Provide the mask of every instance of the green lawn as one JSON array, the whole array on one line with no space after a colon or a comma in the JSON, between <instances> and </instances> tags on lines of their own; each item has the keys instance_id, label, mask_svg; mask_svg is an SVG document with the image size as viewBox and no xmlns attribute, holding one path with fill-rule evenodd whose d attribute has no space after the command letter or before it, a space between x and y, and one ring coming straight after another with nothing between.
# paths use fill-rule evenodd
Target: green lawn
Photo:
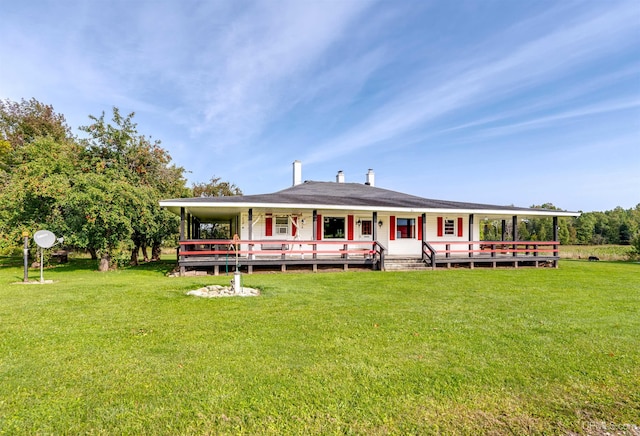
<instances>
[{"instance_id":1,"label":"green lawn","mask_svg":"<svg viewBox=\"0 0 640 436\"><path fill-rule=\"evenodd\" d=\"M227 284L230 277L165 278L169 262L101 274L91 270L90 261L74 260L70 265L46 270L44 278L56 281L49 285L12 285L23 278L19 258L13 265L6 259L0 261L0 434L341 434L568 434L638 433L640 422L640 264L626 263L562 261L560 269L457 269L410 273L351 272L347 273L258 274L244 277L244 285L262 289L262 296L255 298L198 299L184 294L204 284Z\"/></svg>"}]
</instances>

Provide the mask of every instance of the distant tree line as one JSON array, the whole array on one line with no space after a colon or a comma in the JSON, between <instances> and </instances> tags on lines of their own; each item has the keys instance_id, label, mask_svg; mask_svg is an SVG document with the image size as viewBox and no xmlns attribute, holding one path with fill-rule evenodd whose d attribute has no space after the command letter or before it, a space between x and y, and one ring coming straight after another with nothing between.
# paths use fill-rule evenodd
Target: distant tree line
<instances>
[{"instance_id":1,"label":"distant tree line","mask_svg":"<svg viewBox=\"0 0 640 436\"><path fill-rule=\"evenodd\" d=\"M201 196L238 195L242 192L234 185L214 177L209 182L187 187L184 169L173 164L170 155L157 141L138 133L133 112L125 117L114 107L111 121L106 120L104 112L100 117L89 116L90 123L79 128L85 135L81 139L73 135L63 115L56 113L52 107L32 99L18 102L0 100L0 253L11 253L22 247L22 232L27 231L31 236L37 230L45 228L65 237L65 245L86 250L99 262L99 270L105 270L124 260L137 264L140 251L148 261L147 246L151 249L151 260L159 259L162 245L175 240L178 227L177 217L158 206L159 199L189 197L195 194Z\"/></svg>"},{"instance_id":2,"label":"distant tree line","mask_svg":"<svg viewBox=\"0 0 640 436\"><path fill-rule=\"evenodd\" d=\"M640 203L634 208L626 210L620 207L604 212L585 212L576 218L560 218L558 224L558 236L561 244L584 245L618 244L625 245L632 244L634 238L638 236L640 231ZM536 219L523 219L518 222L518 239L523 240L553 240L553 224L551 218L538 218ZM483 240L501 240L501 223L497 221L486 221L481 228ZM541 205L533 205L532 208L561 210L549 202ZM507 224L507 233L510 238L512 225L510 220Z\"/></svg>"}]
</instances>

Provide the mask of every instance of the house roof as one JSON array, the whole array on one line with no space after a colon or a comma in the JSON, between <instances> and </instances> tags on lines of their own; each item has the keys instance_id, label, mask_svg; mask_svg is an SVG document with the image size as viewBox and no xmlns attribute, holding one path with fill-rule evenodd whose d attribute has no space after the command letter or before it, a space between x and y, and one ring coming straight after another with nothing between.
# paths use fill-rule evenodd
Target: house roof
<instances>
[{"instance_id":1,"label":"house roof","mask_svg":"<svg viewBox=\"0 0 640 436\"><path fill-rule=\"evenodd\" d=\"M579 213L554 210L537 209L429 199L385 189L357 183L344 183L307 181L298 185L290 187L274 193L224 197L205 197L165 200L159 204L178 214L180 207L188 208L192 214L198 215L196 210L206 208L270 208L321 209L377 211L436 212L483 213L489 215L505 215L512 214L538 216L578 216Z\"/></svg>"}]
</instances>

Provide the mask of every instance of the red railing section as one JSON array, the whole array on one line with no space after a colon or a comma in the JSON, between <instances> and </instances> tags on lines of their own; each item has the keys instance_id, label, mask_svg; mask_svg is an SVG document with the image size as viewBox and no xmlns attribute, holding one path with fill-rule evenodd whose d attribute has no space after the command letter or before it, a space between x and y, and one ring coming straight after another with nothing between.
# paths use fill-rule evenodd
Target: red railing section
<instances>
[{"instance_id":1,"label":"red railing section","mask_svg":"<svg viewBox=\"0 0 640 436\"><path fill-rule=\"evenodd\" d=\"M380 251L379 243L372 241L338 241L316 240L219 240L196 240L180 241L179 256L243 255L278 255L293 254L314 256L319 255L338 255L342 256L355 255L365 255L372 256Z\"/></svg>"},{"instance_id":2,"label":"red railing section","mask_svg":"<svg viewBox=\"0 0 640 436\"><path fill-rule=\"evenodd\" d=\"M517 256L520 254L527 256L552 256L557 257L559 254L559 241L445 241L430 241L429 243L437 255L447 257L473 256L478 255L488 255L492 257L499 255L508 255Z\"/></svg>"},{"instance_id":3,"label":"red railing section","mask_svg":"<svg viewBox=\"0 0 640 436\"><path fill-rule=\"evenodd\" d=\"M309 255L314 258L319 255L331 255L345 257L352 255L377 256L388 254L387 249L376 241L340 241L318 240L278 240L274 239L264 240L188 240L179 242L179 256L216 256L237 255L241 256L258 255L284 256L289 255ZM506 255L519 256L552 256L557 257L559 253L559 241L422 241L422 257L431 264L435 258L502 256Z\"/></svg>"}]
</instances>

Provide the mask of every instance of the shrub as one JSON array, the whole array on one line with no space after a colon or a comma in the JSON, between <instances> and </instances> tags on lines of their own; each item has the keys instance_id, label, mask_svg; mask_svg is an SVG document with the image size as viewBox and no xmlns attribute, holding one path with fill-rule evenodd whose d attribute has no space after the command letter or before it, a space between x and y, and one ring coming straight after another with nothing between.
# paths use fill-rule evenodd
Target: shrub
<instances>
[{"instance_id":1,"label":"shrub","mask_svg":"<svg viewBox=\"0 0 640 436\"><path fill-rule=\"evenodd\" d=\"M631 248L629 254L630 259L640 259L640 231L635 234L635 235L631 240Z\"/></svg>"}]
</instances>

